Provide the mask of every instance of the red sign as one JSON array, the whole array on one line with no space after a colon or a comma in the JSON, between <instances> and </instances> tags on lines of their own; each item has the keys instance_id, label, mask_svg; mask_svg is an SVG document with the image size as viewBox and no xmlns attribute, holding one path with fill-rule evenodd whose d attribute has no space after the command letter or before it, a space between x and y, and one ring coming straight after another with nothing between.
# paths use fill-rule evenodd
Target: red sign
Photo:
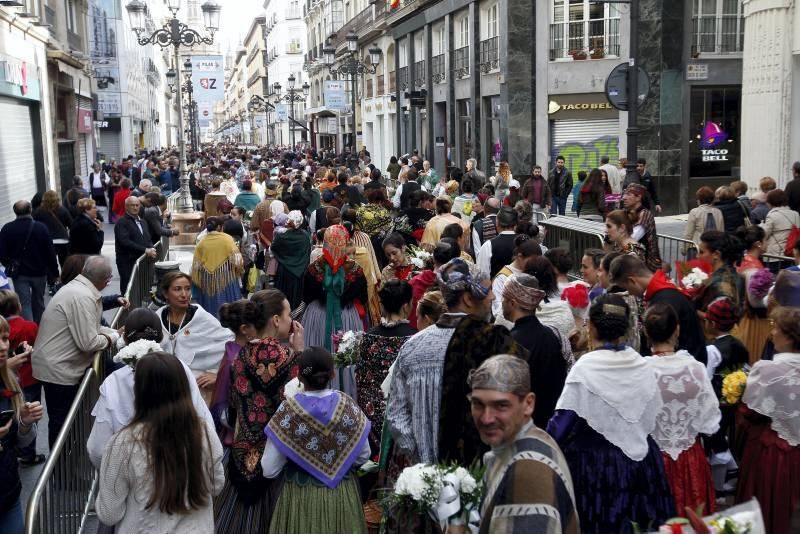
<instances>
[{"instance_id":1,"label":"red sign","mask_svg":"<svg viewBox=\"0 0 800 534\"><path fill-rule=\"evenodd\" d=\"M90 110L79 109L78 112L78 126L77 124L78 133L84 134L91 133L93 128L93 124L92 111Z\"/></svg>"}]
</instances>

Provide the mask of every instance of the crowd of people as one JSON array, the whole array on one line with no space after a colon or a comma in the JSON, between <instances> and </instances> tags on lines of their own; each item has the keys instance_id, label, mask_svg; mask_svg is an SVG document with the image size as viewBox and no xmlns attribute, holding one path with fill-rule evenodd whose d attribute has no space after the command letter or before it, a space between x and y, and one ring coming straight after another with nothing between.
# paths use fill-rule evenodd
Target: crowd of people
<instances>
[{"instance_id":1,"label":"crowd of people","mask_svg":"<svg viewBox=\"0 0 800 534\"><path fill-rule=\"evenodd\" d=\"M537 164L523 181L502 161L490 177L471 160L440 174L416 153L392 158L385 171L373 165L366 147L353 158L300 147L295 151L206 146L187 168L192 201L207 214L189 272L171 271L159 278L158 297L163 306L130 310L118 331L103 325L102 310L129 304L122 295L101 296L113 276L110 260L99 253L104 239L98 205L114 213L116 257L123 293L139 256L156 257L155 242L172 234L165 194L179 189L177 163L168 152L98 166L63 197L47 191L35 211L28 200L13 205L17 219L0 230L0 258L15 289L0 289L0 463L0 532L22 531L19 466L43 462L34 445L44 389L51 447L95 353L114 348L116 365L102 383L86 448L100 476L95 509L104 529L120 532L364 532L381 524L386 531L432 532L439 528L424 514L411 516L375 496L391 493L403 469L419 463L485 467L479 532L630 532L757 498L769 533L788 534L800 510L800 422L796 400L800 387L800 215L800 162L784 191L769 177L750 199L744 183L697 191L698 206L688 214L686 264L670 266L659 250L655 217L662 207L643 159L633 181L604 157L600 168L577 171L577 184L560 156L546 178ZM572 195L577 216L606 225L605 246L580 252L546 246L540 220L549 212L562 217ZM743 395L731 396L729 374L746 372ZM57 290L44 306L46 283Z\"/></svg>"}]
</instances>

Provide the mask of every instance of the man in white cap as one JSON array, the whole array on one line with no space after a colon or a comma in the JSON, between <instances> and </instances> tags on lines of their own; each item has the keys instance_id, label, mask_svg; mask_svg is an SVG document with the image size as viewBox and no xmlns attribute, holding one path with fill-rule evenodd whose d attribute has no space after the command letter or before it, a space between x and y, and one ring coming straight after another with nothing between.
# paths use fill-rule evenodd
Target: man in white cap
<instances>
[{"instance_id":1,"label":"man in white cap","mask_svg":"<svg viewBox=\"0 0 800 534\"><path fill-rule=\"evenodd\" d=\"M503 354L490 357L469 374L468 383L471 388L469 396L472 416L482 441L492 449L484 455L486 492L481 507L480 534L576 533L580 531L569 467L557 443L531 420L535 404L535 395L530 391L530 364L516 356Z\"/></svg>"}]
</instances>

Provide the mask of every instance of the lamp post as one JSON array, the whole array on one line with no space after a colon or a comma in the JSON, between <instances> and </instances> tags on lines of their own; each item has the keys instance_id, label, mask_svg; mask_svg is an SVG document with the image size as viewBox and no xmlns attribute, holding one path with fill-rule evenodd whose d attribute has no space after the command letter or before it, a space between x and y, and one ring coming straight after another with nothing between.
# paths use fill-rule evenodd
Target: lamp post
<instances>
[{"instance_id":1,"label":"lamp post","mask_svg":"<svg viewBox=\"0 0 800 534\"><path fill-rule=\"evenodd\" d=\"M183 64L183 72L185 80L181 88L188 98L188 102L186 109L189 119L190 145L190 149L192 154L196 153L198 149L197 145L198 135L196 119L196 111L197 105L193 98L192 69L191 59L187 58Z\"/></svg>"},{"instance_id":2,"label":"lamp post","mask_svg":"<svg viewBox=\"0 0 800 534\"><path fill-rule=\"evenodd\" d=\"M177 13L180 8L181 0L166 0L167 5L172 14L171 18L160 28L147 37L145 33L148 7L142 0L133 0L126 5L132 29L136 33L138 44L142 46L151 45L157 45L164 49L172 46L175 69L180 69L179 56L180 46L190 48L199 43L209 45L213 44L215 31L219 30L221 6L213 0L207 0L201 7L203 14L205 28L209 33L210 37L204 37L197 31L189 27L177 19ZM179 112L178 117L180 164L181 171L179 197L175 209L180 213L193 213L194 209L189 188L189 178L187 172L186 148L184 136L184 123L182 113L182 98L181 91L177 91ZM172 79L174 83L180 76L180 72L175 72Z\"/></svg>"},{"instance_id":3,"label":"lamp post","mask_svg":"<svg viewBox=\"0 0 800 534\"><path fill-rule=\"evenodd\" d=\"M337 77L346 75L350 76L351 88L352 116L352 127L351 166L355 167L357 148L356 111L357 75L375 74L382 55L380 48L375 44L369 50L369 63L362 61L358 56L358 35L352 30L346 37L347 52L338 68L334 68L336 57L336 49L328 42L323 50L324 62L327 66L330 73Z\"/></svg>"},{"instance_id":4,"label":"lamp post","mask_svg":"<svg viewBox=\"0 0 800 534\"><path fill-rule=\"evenodd\" d=\"M281 98L281 93L282 87L278 81L272 85L278 101L282 100L290 104L289 124L290 132L290 137L292 145L292 152L295 148L295 129L292 123L297 121L294 118L294 102L304 102L308 95L310 90L310 86L306 81L302 86L303 97L298 94L300 91L295 88L296 84L296 77L291 73L287 81L287 94Z\"/></svg>"},{"instance_id":5,"label":"lamp post","mask_svg":"<svg viewBox=\"0 0 800 534\"><path fill-rule=\"evenodd\" d=\"M264 97L257 95L253 95L247 105L247 108L251 115L251 122L254 118L256 113L266 113L272 106ZM252 124L251 129L252 131Z\"/></svg>"}]
</instances>

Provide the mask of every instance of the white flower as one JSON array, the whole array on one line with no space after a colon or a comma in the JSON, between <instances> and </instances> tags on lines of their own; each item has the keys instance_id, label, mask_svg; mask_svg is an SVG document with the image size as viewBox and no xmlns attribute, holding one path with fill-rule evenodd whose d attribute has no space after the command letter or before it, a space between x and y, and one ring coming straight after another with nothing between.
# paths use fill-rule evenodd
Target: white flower
<instances>
[{"instance_id":1,"label":"white flower","mask_svg":"<svg viewBox=\"0 0 800 534\"><path fill-rule=\"evenodd\" d=\"M697 288L703 285L708 278L707 274L699 268L695 267L681 279L682 286L689 288Z\"/></svg>"},{"instance_id":2,"label":"white flower","mask_svg":"<svg viewBox=\"0 0 800 534\"><path fill-rule=\"evenodd\" d=\"M114 357L114 361L118 363L125 363L134 369L139 359L148 353L160 351L162 350L160 345L154 341L143 339L134 342L121 349Z\"/></svg>"},{"instance_id":3,"label":"white flower","mask_svg":"<svg viewBox=\"0 0 800 534\"><path fill-rule=\"evenodd\" d=\"M297 377L289 381L284 387L284 395L287 399L295 397L298 393L304 393L304 387Z\"/></svg>"},{"instance_id":4,"label":"white flower","mask_svg":"<svg viewBox=\"0 0 800 534\"><path fill-rule=\"evenodd\" d=\"M395 494L403 496L408 496L413 500L417 502L432 506L438 501L442 486L442 473L440 469L434 466L423 464L417 464L403 470L397 480L395 486Z\"/></svg>"},{"instance_id":5,"label":"white flower","mask_svg":"<svg viewBox=\"0 0 800 534\"><path fill-rule=\"evenodd\" d=\"M417 257L412 257L411 256L410 261L415 267L419 269L423 269L425 265L424 261L421 259Z\"/></svg>"},{"instance_id":6,"label":"white flower","mask_svg":"<svg viewBox=\"0 0 800 534\"><path fill-rule=\"evenodd\" d=\"M337 353L345 353L353 350L356 346L360 338L360 333L356 333L352 331L346 331L343 335L337 349Z\"/></svg>"}]
</instances>

